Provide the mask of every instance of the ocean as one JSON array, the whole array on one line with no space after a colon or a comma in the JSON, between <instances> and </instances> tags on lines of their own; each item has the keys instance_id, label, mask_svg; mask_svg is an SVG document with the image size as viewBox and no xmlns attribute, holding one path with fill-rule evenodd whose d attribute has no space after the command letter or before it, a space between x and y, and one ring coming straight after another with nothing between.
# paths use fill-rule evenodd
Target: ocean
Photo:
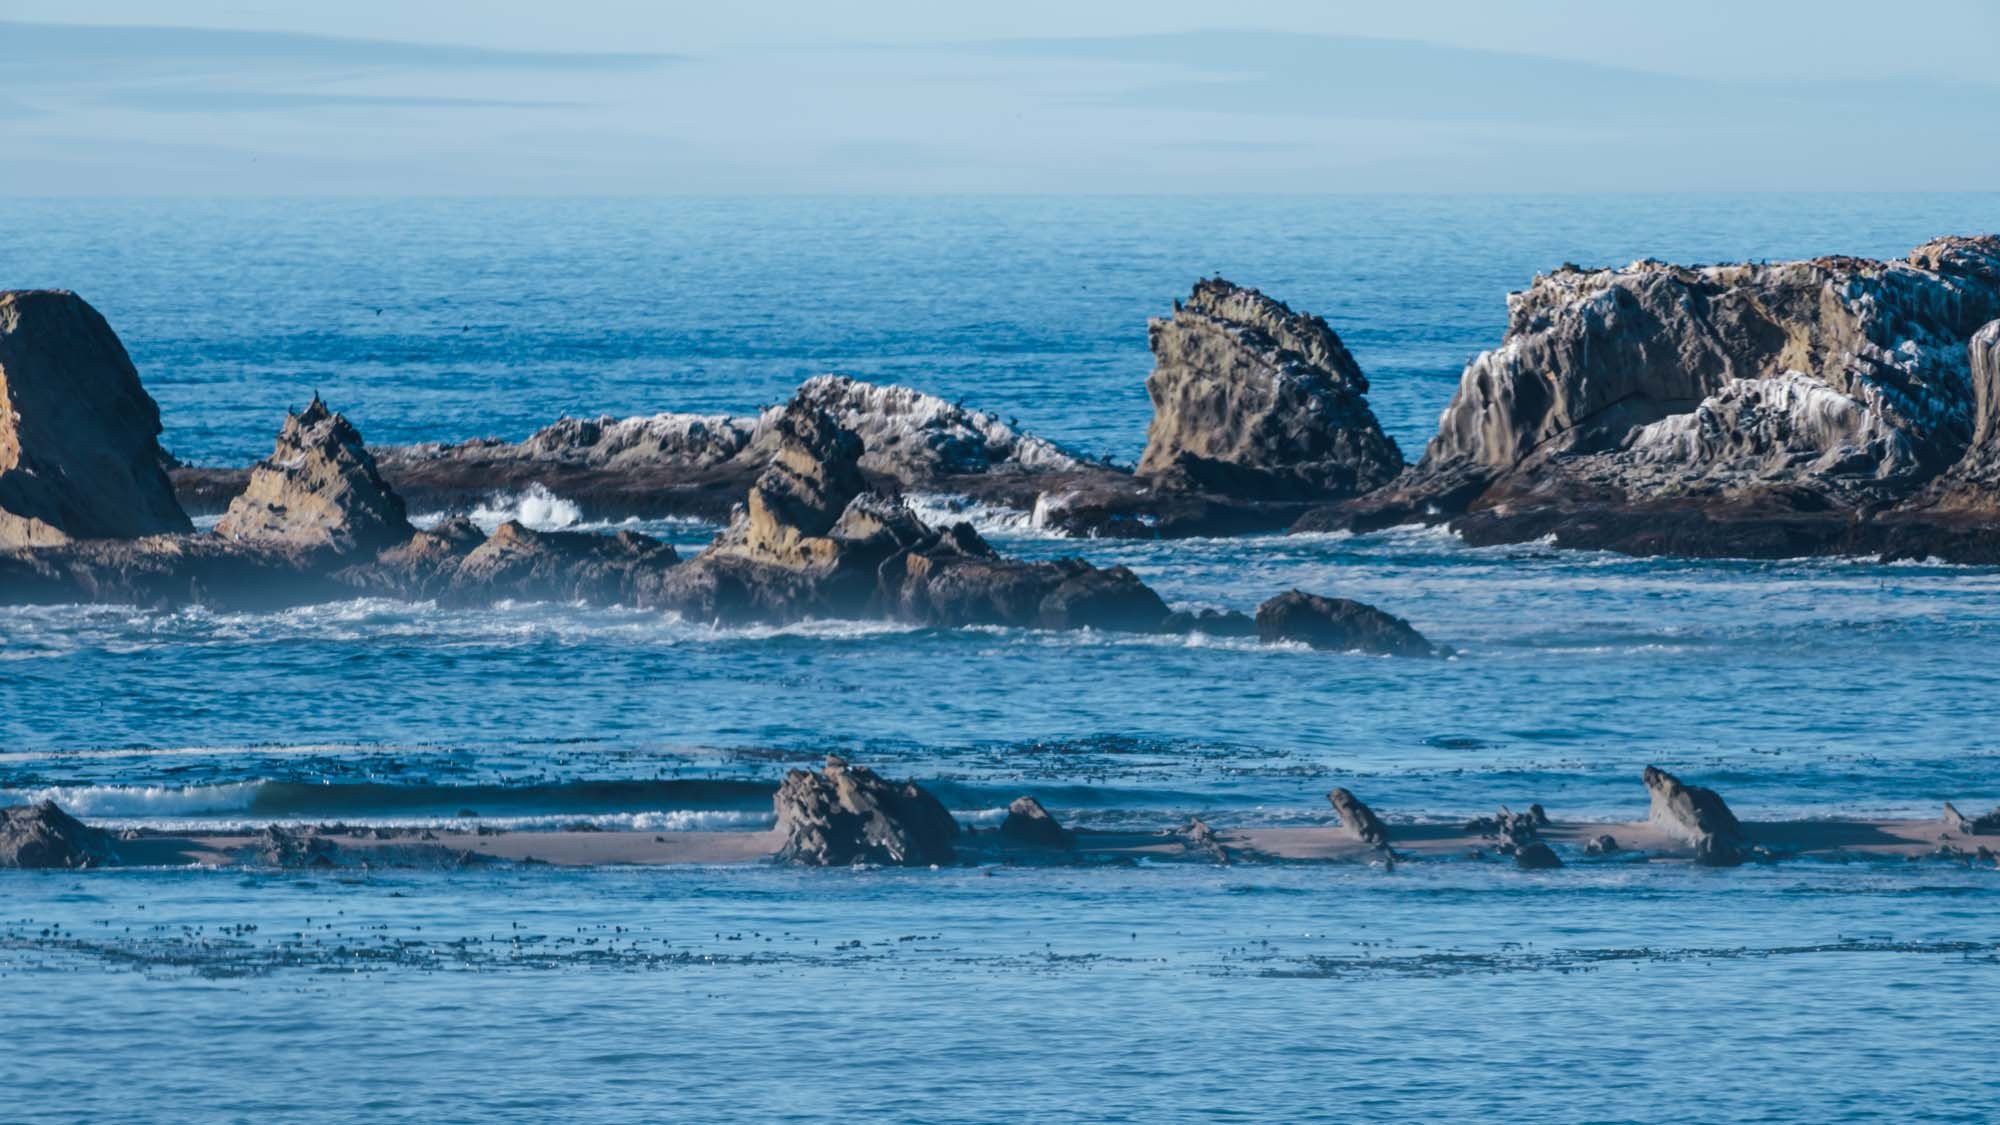
<instances>
[{"instance_id":1,"label":"ocean","mask_svg":"<svg viewBox=\"0 0 2000 1125\"><path fill-rule=\"evenodd\" d=\"M1989 993L2000 983L2000 870L1857 859L1713 871L1625 862L1538 873L1479 863L812 871L773 868L0 872L0 983L24 1040L0 1058L8 1120L1019 1120L1183 1120L1962 1121L2000 1116ZM945 495L918 506L972 520L1006 553L1128 564L1176 606L1243 609L1293 587L1375 603L1457 651L1450 661L1404 661L1233 641L835 622L731 630L651 612L539 603L471 609L367 599L268 613L92 607L0 608L0 797L54 797L86 820L159 827L318 823L628 828L654 832L769 825L768 782L831 751L926 784L968 823L990 824L1023 792L1081 828L1326 824L1335 784L1395 818L1450 821L1537 801L1570 820L1643 817L1647 763L1720 790L1744 818L1921 817L2000 805L2000 569L1917 563L1639 559L1531 545L1474 549L1442 529L1158 542L1065 539ZM163 413L165 446L191 464L244 464L266 453L285 411L318 392L378 443L522 436L562 415L755 410L826 371L906 384L994 412L1074 449L1131 463L1145 443L1146 320L1216 273L1326 317L1365 369L1383 425L1414 460L1471 355L1500 341L1508 292L1555 265L1901 254L1933 235L2000 228L2000 194L1920 196L0 201L0 286L75 288L117 329ZM649 531L692 553L716 530L693 522L586 524L559 495L494 495L476 519Z\"/></svg>"}]
</instances>

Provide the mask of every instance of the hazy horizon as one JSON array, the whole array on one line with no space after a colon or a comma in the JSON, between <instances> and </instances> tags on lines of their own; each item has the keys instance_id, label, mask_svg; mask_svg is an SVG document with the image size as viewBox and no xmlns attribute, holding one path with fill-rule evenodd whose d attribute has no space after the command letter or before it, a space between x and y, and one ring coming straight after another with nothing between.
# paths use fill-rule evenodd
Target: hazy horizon
<instances>
[{"instance_id":1,"label":"hazy horizon","mask_svg":"<svg viewBox=\"0 0 2000 1125\"><path fill-rule=\"evenodd\" d=\"M1259 9L1252 27L1213 28L1212 8L1183 3L1110 3L1081 13L1038 2L994 12L938 12L898 2L835 14L783 3L751 16L597 0L550 13L530 4L442 3L411 12L374 1L323 10L208 2L178 6L174 28L138 2L85 3L59 23L8 22L26 9L0 3L0 195L414 195L1285 194L1988 190L2000 180L2000 91L1984 55L2000 16L1968 0L1907 4L1888 25L1859 3L1779 4L1739 13L1718 4L1681 5L1673 20L1561 1L1499 14L1460 0L1377 6L1280 3Z\"/></svg>"}]
</instances>

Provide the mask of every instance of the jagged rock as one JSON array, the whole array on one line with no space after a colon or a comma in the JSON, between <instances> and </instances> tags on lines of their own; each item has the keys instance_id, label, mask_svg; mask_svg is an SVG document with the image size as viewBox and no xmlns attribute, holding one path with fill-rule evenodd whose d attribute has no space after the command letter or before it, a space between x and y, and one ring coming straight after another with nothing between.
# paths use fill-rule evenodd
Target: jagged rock
<instances>
[{"instance_id":1,"label":"jagged rock","mask_svg":"<svg viewBox=\"0 0 2000 1125\"><path fill-rule=\"evenodd\" d=\"M116 334L87 302L67 290L0 291L0 548L57 546L69 539L127 538L192 530L163 467L169 461L159 444L160 416Z\"/></svg>"},{"instance_id":2,"label":"jagged rock","mask_svg":"<svg viewBox=\"0 0 2000 1125\"><path fill-rule=\"evenodd\" d=\"M1589 856L1601 856L1614 854L1620 851L1620 846L1614 837L1608 834L1600 834L1588 842L1585 847L1585 854Z\"/></svg>"},{"instance_id":3,"label":"jagged rock","mask_svg":"<svg viewBox=\"0 0 2000 1125\"><path fill-rule=\"evenodd\" d=\"M291 869L332 867L337 865L339 849L333 841L313 831L294 832L277 825L269 825L256 838L256 862L265 866Z\"/></svg>"},{"instance_id":4,"label":"jagged rock","mask_svg":"<svg viewBox=\"0 0 2000 1125\"><path fill-rule=\"evenodd\" d=\"M1201 817L1191 817L1189 823L1183 831L1188 847L1206 853L1218 863L1225 866L1230 865L1231 859L1227 849L1218 835Z\"/></svg>"},{"instance_id":5,"label":"jagged rock","mask_svg":"<svg viewBox=\"0 0 2000 1125\"><path fill-rule=\"evenodd\" d=\"M1539 838L1539 829L1549 823L1539 804L1531 806L1527 812L1514 813L1503 805L1495 816L1477 818L1464 825L1465 831L1499 839L1502 852L1511 852Z\"/></svg>"},{"instance_id":6,"label":"jagged rock","mask_svg":"<svg viewBox=\"0 0 2000 1125\"><path fill-rule=\"evenodd\" d=\"M1000 835L1009 842L1034 846L1066 848L1074 845L1074 835L1065 828L1032 796L1021 796L1011 803L1006 817L999 828Z\"/></svg>"},{"instance_id":7,"label":"jagged rock","mask_svg":"<svg viewBox=\"0 0 2000 1125\"><path fill-rule=\"evenodd\" d=\"M1389 831L1385 823L1365 804L1349 790L1338 787L1329 792L1327 799L1339 818L1341 830L1350 837L1366 844L1381 846L1388 844Z\"/></svg>"},{"instance_id":8,"label":"jagged rock","mask_svg":"<svg viewBox=\"0 0 2000 1125\"><path fill-rule=\"evenodd\" d=\"M678 557L672 547L642 534L624 531L609 536L579 532L538 532L510 520L462 556L450 577L445 593L456 602L486 603L497 600L584 600L599 603L633 602L642 588L676 565ZM467 543L461 529L454 529L457 538L433 540L422 549L448 554Z\"/></svg>"},{"instance_id":9,"label":"jagged rock","mask_svg":"<svg viewBox=\"0 0 2000 1125\"><path fill-rule=\"evenodd\" d=\"M838 757L829 755L822 771L789 770L773 799L784 841L777 854L779 861L808 866L844 866L859 863L899 866L924 866L954 862L958 826L943 805L912 781L896 786L863 767L851 766Z\"/></svg>"},{"instance_id":10,"label":"jagged rock","mask_svg":"<svg viewBox=\"0 0 2000 1125\"><path fill-rule=\"evenodd\" d=\"M1023 433L991 413L969 409L908 387L872 384L842 376L825 375L809 379L799 387L793 401L816 407L858 436L865 450L859 464L865 471L891 477L906 486L946 485L951 477L1001 472L1035 474L1076 470L1087 466L1083 458L1048 441ZM760 431L770 429L760 419Z\"/></svg>"},{"instance_id":11,"label":"jagged rock","mask_svg":"<svg viewBox=\"0 0 2000 1125\"><path fill-rule=\"evenodd\" d=\"M315 397L304 411L288 415L271 456L254 468L247 487L214 528L217 535L239 542L262 543L343 555L372 552L409 540L416 532L408 521L403 501L382 478L357 429Z\"/></svg>"},{"instance_id":12,"label":"jagged rock","mask_svg":"<svg viewBox=\"0 0 2000 1125\"><path fill-rule=\"evenodd\" d=\"M61 869L88 868L118 862L110 834L80 823L51 801L45 800L35 804L0 808L0 868Z\"/></svg>"},{"instance_id":13,"label":"jagged rock","mask_svg":"<svg viewBox=\"0 0 2000 1125\"><path fill-rule=\"evenodd\" d=\"M1304 643L1314 648L1388 655L1426 657L1438 655L1440 651L1406 622L1376 608L1347 599L1327 598L1294 590L1268 600L1259 607L1255 621L1259 637L1266 643L1285 641Z\"/></svg>"},{"instance_id":14,"label":"jagged rock","mask_svg":"<svg viewBox=\"0 0 2000 1125\"><path fill-rule=\"evenodd\" d=\"M1968 817L1958 811L1950 801L1944 802L1942 818L1946 831L1962 835L1983 835L2000 834L2000 807L1975 818Z\"/></svg>"},{"instance_id":15,"label":"jagged rock","mask_svg":"<svg viewBox=\"0 0 2000 1125\"><path fill-rule=\"evenodd\" d=\"M754 560L792 567L830 567L836 560L838 546L827 537L852 501L867 488L858 464L862 449L859 438L816 408L794 405L774 425L781 438L770 463L751 488L741 535L741 552Z\"/></svg>"},{"instance_id":16,"label":"jagged rock","mask_svg":"<svg viewBox=\"0 0 2000 1125\"><path fill-rule=\"evenodd\" d=\"M1649 765L1642 774L1650 796L1649 819L1676 837L1695 846L1697 863L1712 866L1733 866L1742 863L1746 848L1739 822L1720 796L1711 789L1685 785L1674 775Z\"/></svg>"},{"instance_id":17,"label":"jagged rock","mask_svg":"<svg viewBox=\"0 0 2000 1125\"><path fill-rule=\"evenodd\" d=\"M1542 870L1557 869L1564 866L1562 861L1548 844L1540 842L1530 842L1516 848L1512 854L1517 867L1524 870Z\"/></svg>"},{"instance_id":18,"label":"jagged rock","mask_svg":"<svg viewBox=\"0 0 2000 1125\"><path fill-rule=\"evenodd\" d=\"M1343 511L1328 509L1300 520L1302 530L1448 517L1469 542L1492 543L1554 535L1559 545L1660 553L1785 555L1887 549L1903 536L1894 516L1871 522L1959 460L1975 433L1977 404L1967 340L2000 312L2000 236L1935 240L1898 262L1832 257L1795 262L1686 268L1646 260L1618 270L1558 269L1509 299L1509 328L1502 346L1472 361L1421 462L1388 488ZM1944 547L1948 554L1979 551L1970 541Z\"/></svg>"},{"instance_id":19,"label":"jagged rock","mask_svg":"<svg viewBox=\"0 0 2000 1125\"><path fill-rule=\"evenodd\" d=\"M1972 393L1972 437L1962 457L1938 482L1927 502L1940 509L2000 509L2000 319L1983 326L1972 338L1968 346L1968 367Z\"/></svg>"},{"instance_id":20,"label":"jagged rock","mask_svg":"<svg viewBox=\"0 0 2000 1125\"><path fill-rule=\"evenodd\" d=\"M1365 398L1369 383L1336 334L1318 317L1298 313L1261 293L1218 279L1200 281L1171 318L1156 318L1149 323L1149 342L1157 363L1146 385L1155 410L1139 472L1200 490L1274 498L1350 496L1386 483L1403 468L1403 457L1392 439L1383 433Z\"/></svg>"}]
</instances>

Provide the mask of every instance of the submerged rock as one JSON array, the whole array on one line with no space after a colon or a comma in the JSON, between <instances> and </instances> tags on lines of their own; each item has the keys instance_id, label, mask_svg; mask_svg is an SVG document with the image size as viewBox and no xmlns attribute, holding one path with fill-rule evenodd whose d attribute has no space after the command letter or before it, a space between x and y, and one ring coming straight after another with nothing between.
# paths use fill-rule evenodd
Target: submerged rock
<instances>
[{"instance_id":1,"label":"submerged rock","mask_svg":"<svg viewBox=\"0 0 2000 1125\"><path fill-rule=\"evenodd\" d=\"M1351 838L1370 845L1383 846L1389 842L1388 826L1364 803L1350 791L1344 788L1337 787L1328 793L1327 799L1339 818L1341 831Z\"/></svg>"},{"instance_id":2,"label":"submerged rock","mask_svg":"<svg viewBox=\"0 0 2000 1125\"><path fill-rule=\"evenodd\" d=\"M1399 656L1426 657L1439 655L1439 650L1405 621L1366 604L1347 599L1322 597L1294 590L1268 600L1259 607L1254 621L1259 638L1266 643L1285 641L1304 643L1314 648Z\"/></svg>"},{"instance_id":3,"label":"submerged rock","mask_svg":"<svg viewBox=\"0 0 2000 1125\"><path fill-rule=\"evenodd\" d=\"M1589 841L1585 847L1585 855L1590 856L1601 856L1615 854L1621 850L1620 846L1614 837L1608 834L1600 834Z\"/></svg>"},{"instance_id":4,"label":"submerged rock","mask_svg":"<svg viewBox=\"0 0 2000 1125\"><path fill-rule=\"evenodd\" d=\"M0 291L0 549L58 545L70 539L125 538L192 530L163 467L169 460L159 444L161 417L116 334L90 305L72 292L54 290Z\"/></svg>"},{"instance_id":5,"label":"submerged rock","mask_svg":"<svg viewBox=\"0 0 2000 1125\"><path fill-rule=\"evenodd\" d=\"M1388 482L1404 467L1394 440L1384 434L1366 401L1367 380L1336 334L1319 317L1298 313L1261 293L1218 278L1199 282L1185 303L1177 302L1174 316L1150 321L1149 342L1157 363L1146 385L1155 410L1138 473L1199 490L1274 499L1352 496Z\"/></svg>"},{"instance_id":6,"label":"submerged rock","mask_svg":"<svg viewBox=\"0 0 2000 1125\"><path fill-rule=\"evenodd\" d=\"M117 862L117 856L109 833L85 825L69 815L52 801L45 800L36 804L0 808L0 868L71 869L95 867Z\"/></svg>"},{"instance_id":7,"label":"submerged rock","mask_svg":"<svg viewBox=\"0 0 2000 1125\"><path fill-rule=\"evenodd\" d=\"M1042 847L1068 848L1075 844L1074 835L1064 827L1032 796L1021 796L1011 803L1006 817L999 828L1001 837L1013 843Z\"/></svg>"},{"instance_id":8,"label":"submerged rock","mask_svg":"<svg viewBox=\"0 0 2000 1125\"><path fill-rule=\"evenodd\" d=\"M807 866L843 866L860 863L894 866L923 866L951 863L955 858L954 841L960 829L943 805L914 782L893 785L864 767L853 766L829 754L821 771L789 770L773 799L784 840L777 854L779 861Z\"/></svg>"},{"instance_id":9,"label":"submerged rock","mask_svg":"<svg viewBox=\"0 0 2000 1125\"><path fill-rule=\"evenodd\" d=\"M1642 774L1650 796L1649 819L1679 839L1694 846L1697 863L1709 866L1736 866L1744 861L1746 848L1739 822L1720 796L1711 789L1686 785L1673 775L1649 764Z\"/></svg>"},{"instance_id":10,"label":"submerged rock","mask_svg":"<svg viewBox=\"0 0 2000 1125\"><path fill-rule=\"evenodd\" d=\"M1544 870L1557 869L1564 866L1563 862L1548 844L1539 841L1523 844L1514 850L1513 857L1517 867L1524 870Z\"/></svg>"},{"instance_id":11,"label":"submerged rock","mask_svg":"<svg viewBox=\"0 0 2000 1125\"><path fill-rule=\"evenodd\" d=\"M373 552L407 541L415 534L402 501L381 476L358 431L342 415L331 411L316 395L304 411L288 415L272 455L252 470L248 485L217 524L214 532L226 539L344 555Z\"/></svg>"}]
</instances>

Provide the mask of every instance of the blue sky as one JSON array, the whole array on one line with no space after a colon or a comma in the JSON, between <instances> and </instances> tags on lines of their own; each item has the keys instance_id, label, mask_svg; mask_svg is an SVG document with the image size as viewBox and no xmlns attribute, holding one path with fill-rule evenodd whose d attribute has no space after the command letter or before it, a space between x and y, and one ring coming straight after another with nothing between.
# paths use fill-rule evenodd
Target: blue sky
<instances>
[{"instance_id":1,"label":"blue sky","mask_svg":"<svg viewBox=\"0 0 2000 1125\"><path fill-rule=\"evenodd\" d=\"M662 4L623 0L276 3L252 0L84 1L56 8L0 2L0 194L271 194L1789 190L1954 190L2000 186L1999 5L1980 0L1632 4L1407 0L1392 4L1268 2L1238 8L1177 0L983 4L867 3Z\"/></svg>"}]
</instances>

